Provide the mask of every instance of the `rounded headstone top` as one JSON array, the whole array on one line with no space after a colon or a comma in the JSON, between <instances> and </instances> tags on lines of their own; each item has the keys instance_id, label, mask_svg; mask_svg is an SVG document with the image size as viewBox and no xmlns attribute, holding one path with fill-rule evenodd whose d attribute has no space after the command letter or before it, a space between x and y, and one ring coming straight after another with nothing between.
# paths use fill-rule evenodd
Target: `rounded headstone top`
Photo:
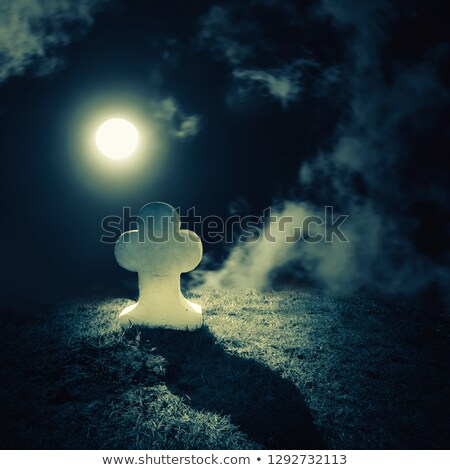
<instances>
[{"instance_id":1,"label":"rounded headstone top","mask_svg":"<svg viewBox=\"0 0 450 470\"><path fill-rule=\"evenodd\" d=\"M137 217L138 229L125 232L118 239L115 246L115 256L119 265L130 271L139 272L160 276L191 271L198 265L202 257L202 246L200 238L192 231L180 229L180 218L176 209L164 202L151 202L140 209Z\"/></svg>"}]
</instances>

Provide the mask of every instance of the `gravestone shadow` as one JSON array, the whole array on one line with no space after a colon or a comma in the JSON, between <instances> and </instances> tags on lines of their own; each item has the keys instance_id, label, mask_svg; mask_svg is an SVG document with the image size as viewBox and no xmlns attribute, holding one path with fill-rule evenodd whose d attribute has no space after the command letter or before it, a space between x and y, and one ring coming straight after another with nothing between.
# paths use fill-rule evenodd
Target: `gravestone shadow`
<instances>
[{"instance_id":1,"label":"gravestone shadow","mask_svg":"<svg viewBox=\"0 0 450 470\"><path fill-rule=\"evenodd\" d=\"M184 398L189 405L197 409L230 416L231 420L235 424L254 441L269 449L325 449L324 444L314 424L311 416L298 388L291 382L261 363L253 359L240 357L225 350L206 326L195 332L176 331L165 329L140 328L141 344L145 343L152 352L163 356L167 362L165 380L170 391ZM126 333L131 338L137 332L133 328Z\"/></svg>"}]
</instances>

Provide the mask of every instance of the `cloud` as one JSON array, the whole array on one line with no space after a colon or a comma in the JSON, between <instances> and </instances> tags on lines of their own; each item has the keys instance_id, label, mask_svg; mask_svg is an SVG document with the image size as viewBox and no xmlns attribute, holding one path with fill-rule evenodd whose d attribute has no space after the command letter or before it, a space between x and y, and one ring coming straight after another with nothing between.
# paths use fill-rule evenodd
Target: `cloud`
<instances>
[{"instance_id":1,"label":"cloud","mask_svg":"<svg viewBox=\"0 0 450 470\"><path fill-rule=\"evenodd\" d=\"M174 137L181 140L193 137L199 133L201 129L201 119L199 115L187 115L180 107L180 106L175 99L171 97L168 97L163 99L153 101L149 104L152 110L152 116L167 128L170 134Z\"/></svg>"},{"instance_id":2,"label":"cloud","mask_svg":"<svg viewBox=\"0 0 450 470\"><path fill-rule=\"evenodd\" d=\"M56 55L57 48L67 45L76 34L78 36L91 26L94 20L94 16L108 0L80 0L76 1L64 0L0 0L0 83L12 76L23 75L30 66L34 64L36 75L46 75L61 67L62 61Z\"/></svg>"},{"instance_id":3,"label":"cloud","mask_svg":"<svg viewBox=\"0 0 450 470\"><path fill-rule=\"evenodd\" d=\"M367 293L384 296L416 296L440 287L442 296L448 295L449 233L447 201L450 195L446 180L444 163L435 154L434 141L441 138L443 117L450 104L450 94L439 78L439 50L448 50L443 47L422 52L413 62L387 55L390 35L397 34L391 4L381 1L360 2L345 0L324 0L318 11L321 18L331 20L337 31L342 31L344 54L342 60L320 73L321 87L339 87L338 93L344 105L334 131L333 141L299 166L299 199L284 201L276 205L274 215L279 217L290 216L297 220L308 215L322 215L324 205L333 205L336 212L349 215L344 231L350 243L285 243L283 236L275 244L262 239L256 243L238 244L219 271L206 274L206 282L214 284L229 284L259 288L269 286L277 276L283 273L300 280L311 280L339 294ZM267 87L271 78L267 75L250 73L244 78L262 81ZM323 99L331 99L328 92L321 92ZM284 90L287 97L290 88L286 83ZM385 20L391 15L392 23ZM384 72L390 70L388 79Z\"/></svg>"},{"instance_id":4,"label":"cloud","mask_svg":"<svg viewBox=\"0 0 450 470\"><path fill-rule=\"evenodd\" d=\"M195 136L199 132L200 128L200 120L199 116L195 115L191 115L183 118L180 124L178 129L173 131L173 133L177 138L182 139Z\"/></svg>"},{"instance_id":5,"label":"cloud","mask_svg":"<svg viewBox=\"0 0 450 470\"><path fill-rule=\"evenodd\" d=\"M303 88L301 83L302 71L303 67L308 66L317 66L316 62L304 60L295 60L290 64L283 67L265 70L253 70L237 69L233 71L233 76L237 79L246 82L247 87L247 91L256 86L261 88L275 99L279 100L284 109L291 103L299 100Z\"/></svg>"},{"instance_id":6,"label":"cloud","mask_svg":"<svg viewBox=\"0 0 450 470\"><path fill-rule=\"evenodd\" d=\"M298 13L295 7L287 1L267 0L253 0L244 10L241 6L230 3L225 6L214 5L201 20L198 41L202 48L210 51L215 60L224 62L230 67L230 74L237 83L237 88L230 92L227 99L229 104L234 103L235 99L243 100L251 92L256 91L279 101L284 108L300 99L303 88L302 80L304 68L308 66L317 66L314 60L302 58L295 58L283 59L284 49L293 47L292 43L282 46L265 31L265 23L274 10L284 13L283 20L287 26L296 17ZM261 58L267 55L274 57L280 55L279 63L270 67L265 64L258 64ZM258 16L258 10L262 7L267 10L266 16Z\"/></svg>"},{"instance_id":7,"label":"cloud","mask_svg":"<svg viewBox=\"0 0 450 470\"><path fill-rule=\"evenodd\" d=\"M315 87L315 95L320 98L328 96L335 91L337 86L341 85L342 76L342 72L339 66L332 64L322 69L317 77Z\"/></svg>"},{"instance_id":8,"label":"cloud","mask_svg":"<svg viewBox=\"0 0 450 470\"><path fill-rule=\"evenodd\" d=\"M239 65L254 54L254 52L259 34L259 28L255 23L239 17L238 11L230 6L226 7L214 5L209 11L201 20L201 26L198 39L199 43L202 47L211 51L216 59L221 60L225 60L233 66Z\"/></svg>"}]
</instances>

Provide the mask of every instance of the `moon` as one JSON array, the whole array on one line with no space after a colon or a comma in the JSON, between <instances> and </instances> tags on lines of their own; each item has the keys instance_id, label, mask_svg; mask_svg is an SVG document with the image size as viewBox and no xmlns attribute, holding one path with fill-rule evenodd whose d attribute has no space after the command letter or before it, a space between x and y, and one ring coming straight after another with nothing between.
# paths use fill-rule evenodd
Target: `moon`
<instances>
[{"instance_id":1,"label":"moon","mask_svg":"<svg viewBox=\"0 0 450 470\"><path fill-rule=\"evenodd\" d=\"M125 119L119 118L112 118L102 123L97 130L95 138L98 150L105 156L114 160L120 160L131 156L137 148L139 143L139 134L137 129L132 123Z\"/></svg>"}]
</instances>

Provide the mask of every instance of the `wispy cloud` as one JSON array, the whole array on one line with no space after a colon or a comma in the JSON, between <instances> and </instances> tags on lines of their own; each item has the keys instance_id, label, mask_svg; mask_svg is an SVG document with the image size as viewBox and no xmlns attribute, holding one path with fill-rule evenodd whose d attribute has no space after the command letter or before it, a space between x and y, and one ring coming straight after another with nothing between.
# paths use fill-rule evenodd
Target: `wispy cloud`
<instances>
[{"instance_id":1,"label":"wispy cloud","mask_svg":"<svg viewBox=\"0 0 450 470\"><path fill-rule=\"evenodd\" d=\"M201 128L201 120L200 116L195 114L189 115L185 113L175 99L171 97L169 97L159 100L155 100L150 103L153 117L167 128L169 133L175 138L182 140L196 136L199 132Z\"/></svg>"},{"instance_id":2,"label":"wispy cloud","mask_svg":"<svg viewBox=\"0 0 450 470\"><path fill-rule=\"evenodd\" d=\"M79 35L92 25L95 15L108 0L0 0L0 83L12 76L22 75L32 65L36 66L34 72L39 75L46 75L61 67L62 61L56 54L57 48L69 44L75 33Z\"/></svg>"},{"instance_id":3,"label":"wispy cloud","mask_svg":"<svg viewBox=\"0 0 450 470\"><path fill-rule=\"evenodd\" d=\"M179 139L183 139L197 135L200 129L200 117L197 115L191 115L183 118L178 128L173 130L173 135Z\"/></svg>"},{"instance_id":4,"label":"wispy cloud","mask_svg":"<svg viewBox=\"0 0 450 470\"><path fill-rule=\"evenodd\" d=\"M248 89L252 89L258 87L277 100L279 100L283 107L286 108L291 103L299 100L303 88L301 82L303 68L307 66L317 66L316 62L304 60L295 60L289 64L278 68L263 70L255 70L237 69L233 71L233 76L237 79L245 82Z\"/></svg>"},{"instance_id":5,"label":"wispy cloud","mask_svg":"<svg viewBox=\"0 0 450 470\"><path fill-rule=\"evenodd\" d=\"M254 0L244 9L231 3L224 6L213 5L208 13L202 18L199 36L199 43L202 48L210 51L214 59L227 63L230 69L230 74L236 81L237 89L230 93L227 100L229 104L233 104L235 96L241 100L254 91L260 92L262 96L268 96L278 101L285 108L290 104L299 100L303 90L303 71L306 66L316 65L313 60L298 58L292 58L287 61L282 59L274 66L261 65L257 63L259 58L269 53L273 58L278 54L277 45L270 40L265 34L263 25L255 18L254 13L258 7L281 10L286 15L292 15L296 10L289 2L270 0Z\"/></svg>"},{"instance_id":6,"label":"wispy cloud","mask_svg":"<svg viewBox=\"0 0 450 470\"><path fill-rule=\"evenodd\" d=\"M234 66L241 64L247 59L252 56L259 37L259 29L256 23L244 19L238 15L238 10L229 6L227 7L214 5L205 16L201 19L201 27L199 35L199 42L202 47L211 51L216 59L221 60L225 60Z\"/></svg>"}]
</instances>

